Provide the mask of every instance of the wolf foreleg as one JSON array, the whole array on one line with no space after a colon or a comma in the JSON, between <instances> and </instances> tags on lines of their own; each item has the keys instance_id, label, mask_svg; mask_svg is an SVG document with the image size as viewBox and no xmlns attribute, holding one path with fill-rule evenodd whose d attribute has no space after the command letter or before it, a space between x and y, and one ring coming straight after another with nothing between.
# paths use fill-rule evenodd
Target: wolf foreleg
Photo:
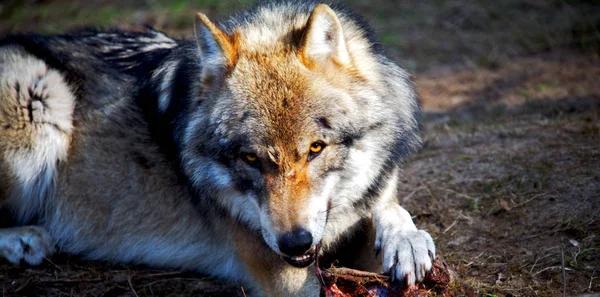
<instances>
[{"instance_id":1,"label":"wolf foreleg","mask_svg":"<svg viewBox=\"0 0 600 297\"><path fill-rule=\"evenodd\" d=\"M408 212L399 205L394 203L388 203L387 206L378 207L378 209L373 211L373 221L376 228L376 250L383 252L383 271L390 271L391 277L395 280L401 280L406 278L407 284L412 285L417 281L421 281L424 277L426 272L432 269L432 260L429 253L435 258L435 246L432 238L425 230L417 230Z\"/></svg>"},{"instance_id":2,"label":"wolf foreleg","mask_svg":"<svg viewBox=\"0 0 600 297\"><path fill-rule=\"evenodd\" d=\"M403 280L405 277L407 284L411 285L423 279L427 271L431 270L432 266L432 259L429 253L435 258L435 246L432 238L426 231L417 229L409 213L396 202L396 189L397 171L392 176L379 201L371 210L373 223L376 230L376 240L375 244L377 253L383 252L383 272L389 272L393 280Z\"/></svg>"}]
</instances>

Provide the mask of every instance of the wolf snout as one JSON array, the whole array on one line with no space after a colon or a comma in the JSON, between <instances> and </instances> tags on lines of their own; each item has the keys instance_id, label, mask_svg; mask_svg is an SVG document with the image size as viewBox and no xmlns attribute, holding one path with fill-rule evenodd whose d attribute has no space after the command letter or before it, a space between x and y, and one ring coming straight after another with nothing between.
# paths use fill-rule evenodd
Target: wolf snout
<instances>
[{"instance_id":1,"label":"wolf snout","mask_svg":"<svg viewBox=\"0 0 600 297\"><path fill-rule=\"evenodd\" d=\"M313 238L312 234L306 229L298 229L291 232L285 233L279 237L278 242L279 248L281 252L289 256L297 256L302 255L307 253L312 246Z\"/></svg>"},{"instance_id":2,"label":"wolf snout","mask_svg":"<svg viewBox=\"0 0 600 297\"><path fill-rule=\"evenodd\" d=\"M313 237L309 231L305 229L297 229L294 231L285 233L279 237L278 242L280 251L288 256L282 256L282 259L291 265L298 268L302 268L310 266L315 261L315 250L310 247L312 247Z\"/></svg>"}]
</instances>

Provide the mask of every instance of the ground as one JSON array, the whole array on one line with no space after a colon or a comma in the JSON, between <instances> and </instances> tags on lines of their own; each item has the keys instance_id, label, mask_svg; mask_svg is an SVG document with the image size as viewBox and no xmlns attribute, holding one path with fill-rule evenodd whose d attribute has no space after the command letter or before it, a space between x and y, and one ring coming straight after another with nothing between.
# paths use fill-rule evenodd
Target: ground
<instances>
[{"instance_id":1,"label":"ground","mask_svg":"<svg viewBox=\"0 0 600 297\"><path fill-rule=\"evenodd\" d=\"M492 2L480 1L425 1L351 0L347 5L369 18L390 55L413 74L422 99L424 148L406 164L400 187L400 202L411 211L418 226L430 232L449 265L459 273L459 284L469 285L478 296L575 296L600 292L600 131L600 5L595 1L577 1L513 0ZM0 260L0 284L2 296L36 295L57 296L162 296L166 295L243 296L242 288L225 288L197 274L83 261L69 255L59 255L44 262L40 267L14 266ZM241 8L251 1L181 0L167 2L132 0L94 0L83 3L60 0L31 1L0 1L0 34L15 32L59 33L74 27L86 25L134 28L146 23L180 36L191 35L192 11L203 11L216 18Z\"/></svg>"}]
</instances>

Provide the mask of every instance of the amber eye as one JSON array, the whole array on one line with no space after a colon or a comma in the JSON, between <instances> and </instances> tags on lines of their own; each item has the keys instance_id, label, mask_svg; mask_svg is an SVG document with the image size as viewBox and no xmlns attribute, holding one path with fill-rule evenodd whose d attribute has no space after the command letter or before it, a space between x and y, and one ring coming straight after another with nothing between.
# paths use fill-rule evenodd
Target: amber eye
<instances>
[{"instance_id":1,"label":"amber eye","mask_svg":"<svg viewBox=\"0 0 600 297\"><path fill-rule=\"evenodd\" d=\"M311 161L320 154L325 146L326 145L321 142L315 142L310 145L308 157L308 161Z\"/></svg>"},{"instance_id":2,"label":"amber eye","mask_svg":"<svg viewBox=\"0 0 600 297\"><path fill-rule=\"evenodd\" d=\"M244 155L244 158L247 162L252 163L256 161L257 160L257 156L256 155L252 153L249 153Z\"/></svg>"},{"instance_id":3,"label":"amber eye","mask_svg":"<svg viewBox=\"0 0 600 297\"><path fill-rule=\"evenodd\" d=\"M250 166L260 170L261 168L261 163L258 157L255 153L242 153L240 156L241 160L243 161Z\"/></svg>"},{"instance_id":4,"label":"amber eye","mask_svg":"<svg viewBox=\"0 0 600 297\"><path fill-rule=\"evenodd\" d=\"M313 153L320 153L323 148L323 144L319 142L315 142L311 144L310 148L310 152Z\"/></svg>"}]
</instances>

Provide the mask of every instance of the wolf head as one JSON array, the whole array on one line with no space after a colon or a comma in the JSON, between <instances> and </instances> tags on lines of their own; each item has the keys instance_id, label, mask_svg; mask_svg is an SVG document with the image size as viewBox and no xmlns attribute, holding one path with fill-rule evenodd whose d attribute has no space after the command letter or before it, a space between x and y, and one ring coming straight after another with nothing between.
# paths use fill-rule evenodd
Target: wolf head
<instances>
[{"instance_id":1,"label":"wolf head","mask_svg":"<svg viewBox=\"0 0 600 297\"><path fill-rule=\"evenodd\" d=\"M292 265L303 267L312 263L312 251L317 244L334 240L329 234L340 234L339 226L352 224L356 216L346 214L369 210L360 208L369 192L377 192L378 183L396 169L397 162L419 143L415 114L417 108L415 95L405 73L374 50L363 29L354 21L322 3L304 10L286 5L273 5L257 9L254 14L232 21L222 29L200 13L197 17L196 34L202 71L196 86L200 100L190 116L185 132L182 160L184 170L201 199L208 200L251 228L261 232L266 243Z\"/></svg>"}]
</instances>

